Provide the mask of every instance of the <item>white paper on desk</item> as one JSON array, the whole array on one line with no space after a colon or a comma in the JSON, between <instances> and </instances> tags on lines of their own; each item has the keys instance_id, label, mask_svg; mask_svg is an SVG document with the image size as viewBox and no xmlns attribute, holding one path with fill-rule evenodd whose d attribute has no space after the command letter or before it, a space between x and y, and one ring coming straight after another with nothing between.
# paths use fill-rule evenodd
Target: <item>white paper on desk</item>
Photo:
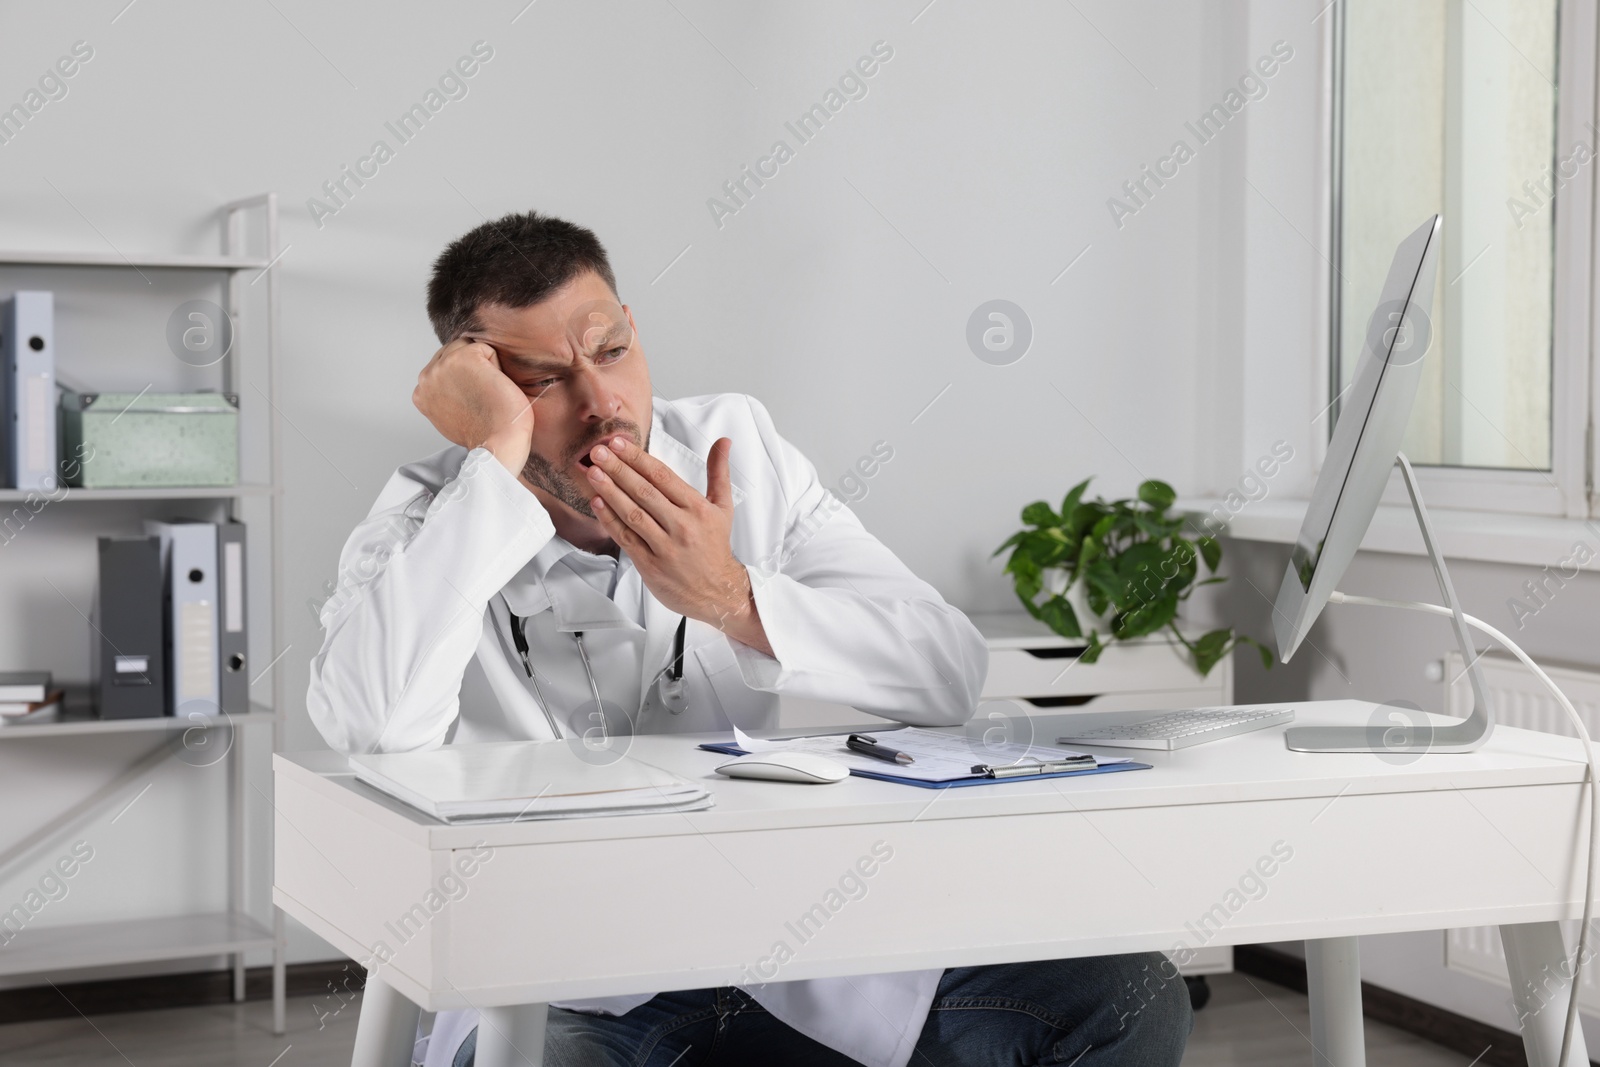
<instances>
[{"instance_id":1,"label":"white paper on desk","mask_svg":"<svg viewBox=\"0 0 1600 1067\"><path fill-rule=\"evenodd\" d=\"M783 748L787 742L782 741L756 738L751 737L739 729L736 724L732 726L735 742L744 752L751 753Z\"/></svg>"},{"instance_id":2,"label":"white paper on desk","mask_svg":"<svg viewBox=\"0 0 1600 1067\"><path fill-rule=\"evenodd\" d=\"M746 752L785 750L823 755L853 769L930 782L948 781L973 777L975 765L1002 767L1031 761L1050 762L1085 754L1056 747L1012 743L998 744L981 743L964 735L916 727L873 730L868 734L886 746L913 756L913 764L892 763L848 749L848 733L786 739L753 739L734 726L735 743ZM1125 758L1097 758L1089 767L1130 762Z\"/></svg>"}]
</instances>

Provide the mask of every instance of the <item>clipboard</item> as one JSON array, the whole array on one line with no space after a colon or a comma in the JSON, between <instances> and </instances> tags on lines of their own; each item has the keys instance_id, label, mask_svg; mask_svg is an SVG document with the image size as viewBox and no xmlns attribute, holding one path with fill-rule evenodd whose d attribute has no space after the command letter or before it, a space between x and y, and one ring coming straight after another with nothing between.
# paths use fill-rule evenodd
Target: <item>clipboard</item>
<instances>
[{"instance_id":1,"label":"clipboard","mask_svg":"<svg viewBox=\"0 0 1600 1067\"><path fill-rule=\"evenodd\" d=\"M942 781L929 781L904 777L887 772L870 771L855 767L850 768L851 775L865 778L930 789L1002 784L1012 782L1032 782L1047 779L1091 775L1153 768L1150 764L1129 761L1039 774L1014 774L1002 777L979 775ZM735 743L702 743L696 747L705 750L735 756L747 755L747 751Z\"/></svg>"}]
</instances>

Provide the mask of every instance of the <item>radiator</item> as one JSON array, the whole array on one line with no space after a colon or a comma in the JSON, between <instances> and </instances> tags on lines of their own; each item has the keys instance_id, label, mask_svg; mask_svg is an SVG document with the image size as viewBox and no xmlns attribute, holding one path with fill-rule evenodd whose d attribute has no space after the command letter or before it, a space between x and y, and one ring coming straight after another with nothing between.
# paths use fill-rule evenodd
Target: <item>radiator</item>
<instances>
[{"instance_id":1,"label":"radiator","mask_svg":"<svg viewBox=\"0 0 1600 1067\"><path fill-rule=\"evenodd\" d=\"M1499 725L1576 737L1567 716L1548 691L1519 661L1509 655L1487 654L1479 661ZM1445 941L1445 965L1449 969L1486 979L1509 988L1509 979L1498 930L1494 926L1448 930ZM1556 667L1540 664L1574 705L1591 736L1600 739L1600 671ZM1445 660L1446 710L1451 715L1464 718L1472 709L1472 695L1459 652L1451 652ZM1587 1013L1600 1014L1600 958L1593 959L1585 969L1580 986L1579 1007ZM1563 923L1569 952L1575 947L1578 922Z\"/></svg>"}]
</instances>

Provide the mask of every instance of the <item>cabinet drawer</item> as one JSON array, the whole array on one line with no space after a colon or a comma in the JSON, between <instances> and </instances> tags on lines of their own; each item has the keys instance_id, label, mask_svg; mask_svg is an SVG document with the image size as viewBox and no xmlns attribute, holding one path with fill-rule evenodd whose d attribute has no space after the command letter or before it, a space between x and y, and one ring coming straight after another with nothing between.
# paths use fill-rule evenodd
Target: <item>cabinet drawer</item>
<instances>
[{"instance_id":1,"label":"cabinet drawer","mask_svg":"<svg viewBox=\"0 0 1600 1067\"><path fill-rule=\"evenodd\" d=\"M1105 649L1098 661L1090 665L1079 662L1070 646L991 649L988 674L982 693L983 698L1036 697L1059 695L1090 695L1137 691L1143 692L1204 687L1217 680L1217 669L1210 679L1201 679L1187 660L1185 650L1172 644L1154 642L1131 644L1116 643Z\"/></svg>"},{"instance_id":2,"label":"cabinet drawer","mask_svg":"<svg viewBox=\"0 0 1600 1067\"><path fill-rule=\"evenodd\" d=\"M1160 712L1219 706L1231 703L1231 694L1221 685L1203 686L1197 685L1181 689L1123 692L1092 695L1078 695L984 698L1014 701L1033 715L1144 711Z\"/></svg>"}]
</instances>

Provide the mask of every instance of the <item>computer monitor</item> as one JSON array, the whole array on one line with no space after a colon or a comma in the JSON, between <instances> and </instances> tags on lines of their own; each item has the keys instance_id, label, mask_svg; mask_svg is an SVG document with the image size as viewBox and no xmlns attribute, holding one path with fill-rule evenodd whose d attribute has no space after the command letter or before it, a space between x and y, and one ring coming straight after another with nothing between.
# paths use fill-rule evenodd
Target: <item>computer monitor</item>
<instances>
[{"instance_id":1,"label":"computer monitor","mask_svg":"<svg viewBox=\"0 0 1600 1067\"><path fill-rule=\"evenodd\" d=\"M1274 607L1274 630L1281 660L1287 662L1304 641L1357 552L1389 482L1391 469L1399 462L1439 585L1455 617L1455 632L1472 677L1477 706L1471 719L1400 738L1387 724L1362 727L1299 727L1285 732L1289 748L1313 751L1464 751L1483 743L1492 724L1470 641L1411 470L1400 451L1432 339L1430 318L1441 239L1441 218L1435 214L1400 243L1368 328L1354 380L1339 400L1339 417Z\"/></svg>"},{"instance_id":2,"label":"computer monitor","mask_svg":"<svg viewBox=\"0 0 1600 1067\"><path fill-rule=\"evenodd\" d=\"M1355 376L1338 402L1338 419L1276 602L1273 624L1280 658L1288 663L1328 601L1328 597L1354 557L1384 493L1410 417L1431 336L1428 310L1432 303L1440 238L1441 217L1436 214L1400 243L1369 325Z\"/></svg>"}]
</instances>

